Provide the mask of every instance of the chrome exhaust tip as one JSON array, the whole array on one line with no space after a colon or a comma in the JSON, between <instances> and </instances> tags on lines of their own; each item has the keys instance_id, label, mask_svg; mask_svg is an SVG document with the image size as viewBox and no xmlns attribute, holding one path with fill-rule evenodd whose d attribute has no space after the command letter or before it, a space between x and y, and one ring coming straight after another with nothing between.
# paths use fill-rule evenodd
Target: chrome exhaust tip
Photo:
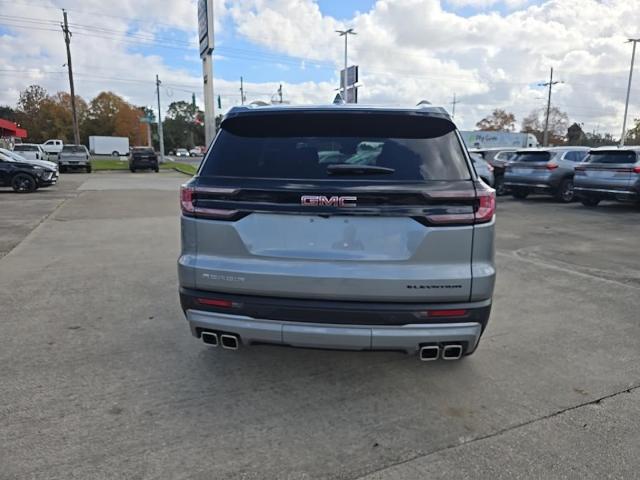
<instances>
[{"instance_id":1,"label":"chrome exhaust tip","mask_svg":"<svg viewBox=\"0 0 640 480\"><path fill-rule=\"evenodd\" d=\"M439 357L440 351L440 347L436 345L430 345L428 346L424 346L420 347L419 354L419 359L422 361L436 361Z\"/></svg>"},{"instance_id":2,"label":"chrome exhaust tip","mask_svg":"<svg viewBox=\"0 0 640 480\"><path fill-rule=\"evenodd\" d=\"M203 331L201 334L202 341L206 344L215 347L217 347L219 343L218 336L216 333L212 332Z\"/></svg>"},{"instance_id":3,"label":"chrome exhaust tip","mask_svg":"<svg viewBox=\"0 0 640 480\"><path fill-rule=\"evenodd\" d=\"M462 345L455 344L453 345L447 345L443 347L442 358L444 360L458 360L462 357L463 349Z\"/></svg>"},{"instance_id":4,"label":"chrome exhaust tip","mask_svg":"<svg viewBox=\"0 0 640 480\"><path fill-rule=\"evenodd\" d=\"M237 350L239 346L239 340L236 335L226 334L220 334L220 342L223 348L231 350Z\"/></svg>"}]
</instances>

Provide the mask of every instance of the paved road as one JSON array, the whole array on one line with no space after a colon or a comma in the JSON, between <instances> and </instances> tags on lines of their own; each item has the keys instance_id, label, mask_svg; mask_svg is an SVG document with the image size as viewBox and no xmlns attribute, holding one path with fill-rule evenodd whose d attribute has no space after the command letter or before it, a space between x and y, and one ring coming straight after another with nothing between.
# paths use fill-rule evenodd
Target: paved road
<instances>
[{"instance_id":1,"label":"paved road","mask_svg":"<svg viewBox=\"0 0 640 480\"><path fill-rule=\"evenodd\" d=\"M0 364L3 368L0 395L0 478L122 479L258 479L571 478L635 478L640 464L636 451L640 441L640 362L638 310L640 259L636 249L640 228L638 209L608 203L592 212L578 205L559 205L540 197L522 202L506 199L499 202L498 237L498 280L492 321L477 353L461 362L424 364L402 354L332 352L259 347L233 352L207 348L191 337L178 305L175 262L179 243L177 187L185 178L172 172L131 178L125 174L64 175L58 188L31 196L0 195L4 208L0 210L0 245L20 244L0 259ZM49 197L47 208L34 206Z\"/></svg>"}]
</instances>

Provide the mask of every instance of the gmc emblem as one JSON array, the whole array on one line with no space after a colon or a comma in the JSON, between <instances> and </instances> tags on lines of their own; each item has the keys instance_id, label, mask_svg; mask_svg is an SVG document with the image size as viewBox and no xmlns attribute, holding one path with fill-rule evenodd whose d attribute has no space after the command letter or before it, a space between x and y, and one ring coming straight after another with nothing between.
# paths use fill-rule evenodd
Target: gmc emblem
<instances>
[{"instance_id":1,"label":"gmc emblem","mask_svg":"<svg viewBox=\"0 0 640 480\"><path fill-rule=\"evenodd\" d=\"M322 206L345 207L356 207L357 197L353 196L333 196L329 197L325 196L307 195L301 197L301 204L304 206Z\"/></svg>"}]
</instances>

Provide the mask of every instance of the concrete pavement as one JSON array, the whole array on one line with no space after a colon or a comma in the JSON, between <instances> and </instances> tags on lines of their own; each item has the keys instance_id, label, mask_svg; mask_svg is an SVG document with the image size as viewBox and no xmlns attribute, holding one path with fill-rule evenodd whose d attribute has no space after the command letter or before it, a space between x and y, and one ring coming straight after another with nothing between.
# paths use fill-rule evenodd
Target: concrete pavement
<instances>
[{"instance_id":1,"label":"concrete pavement","mask_svg":"<svg viewBox=\"0 0 640 480\"><path fill-rule=\"evenodd\" d=\"M195 478L281 479L488 478L632 478L640 465L634 451L640 440L637 388L640 384L638 304L640 260L637 254L640 211L611 203L592 211L577 205L559 205L541 197L521 202L500 198L498 222L498 281L492 319L477 353L461 362L424 364L402 354L331 352L258 346L234 352L206 348L190 335L179 306L175 263L179 249L178 187L186 177L168 173L148 175L112 174L64 175L52 197L68 191L43 222L25 221L22 232L37 227L0 261L0 363L3 371L0 398L0 478L108 479ZM8 219L5 208L0 213L2 227L32 207L25 195ZM13 234L1 228L0 243Z\"/></svg>"}]
</instances>

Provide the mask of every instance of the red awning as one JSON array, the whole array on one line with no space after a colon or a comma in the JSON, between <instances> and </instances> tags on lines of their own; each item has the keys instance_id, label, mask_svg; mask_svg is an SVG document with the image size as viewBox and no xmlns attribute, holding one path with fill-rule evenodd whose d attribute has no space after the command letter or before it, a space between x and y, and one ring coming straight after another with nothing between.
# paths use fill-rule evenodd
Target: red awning
<instances>
[{"instance_id":1,"label":"red awning","mask_svg":"<svg viewBox=\"0 0 640 480\"><path fill-rule=\"evenodd\" d=\"M13 122L4 119L0 119L0 136L9 136L21 138L27 138L27 131L19 127Z\"/></svg>"}]
</instances>

